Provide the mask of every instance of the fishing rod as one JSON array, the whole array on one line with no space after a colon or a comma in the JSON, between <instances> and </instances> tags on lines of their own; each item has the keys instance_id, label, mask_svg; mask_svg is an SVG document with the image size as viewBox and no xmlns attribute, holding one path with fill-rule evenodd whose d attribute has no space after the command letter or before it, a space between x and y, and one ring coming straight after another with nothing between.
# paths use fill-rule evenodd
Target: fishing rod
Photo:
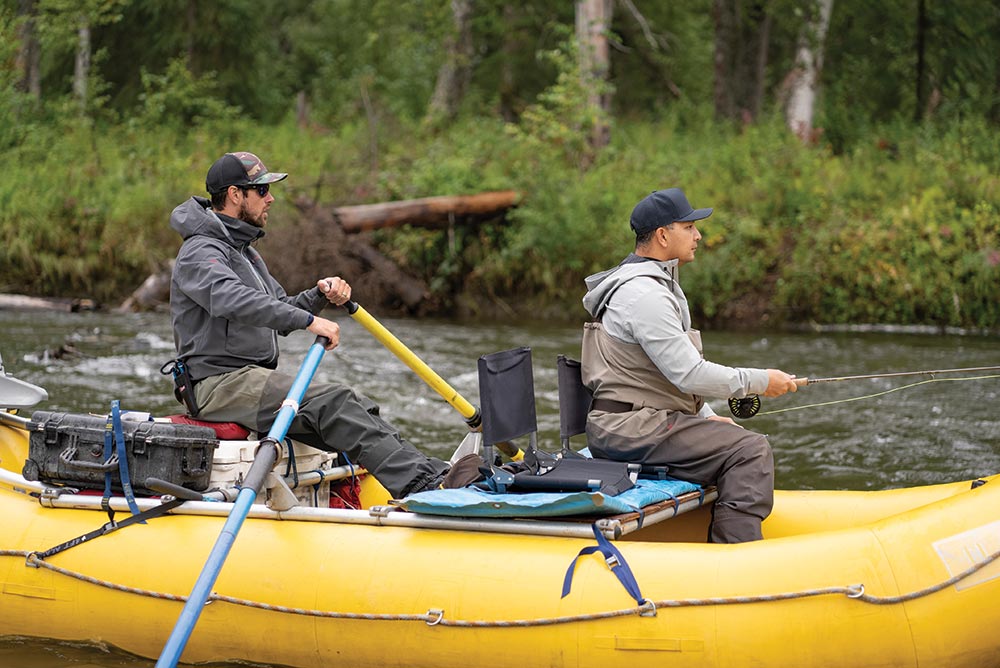
<instances>
[{"instance_id":1,"label":"fishing rod","mask_svg":"<svg viewBox=\"0 0 1000 668\"><path fill-rule=\"evenodd\" d=\"M936 376L942 374L969 373L1000 370L1000 366L976 367L882 373L820 378L795 378L796 385L803 386L821 383L850 381L883 378L891 378L924 375ZM750 418L756 415L761 407L761 401L759 395L751 395L741 398L729 398L728 403L733 416L743 419Z\"/></svg>"}]
</instances>

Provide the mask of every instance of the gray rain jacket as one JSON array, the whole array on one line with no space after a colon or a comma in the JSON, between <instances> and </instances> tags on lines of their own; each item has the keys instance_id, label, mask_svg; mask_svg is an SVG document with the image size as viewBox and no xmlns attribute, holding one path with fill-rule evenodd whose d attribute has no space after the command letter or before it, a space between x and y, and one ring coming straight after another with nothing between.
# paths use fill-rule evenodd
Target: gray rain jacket
<instances>
[{"instance_id":1,"label":"gray rain jacket","mask_svg":"<svg viewBox=\"0 0 1000 668\"><path fill-rule=\"evenodd\" d=\"M729 367L706 361L687 335L691 325L688 303L677 279L678 266L676 260L661 262L630 254L619 266L586 277L587 292L583 299L583 305L594 319L601 322L606 333L622 342L639 345L669 382L685 393L720 399L765 392L768 382L767 370ZM714 411L705 403L700 414L704 417L714 415Z\"/></svg>"},{"instance_id":2,"label":"gray rain jacket","mask_svg":"<svg viewBox=\"0 0 1000 668\"><path fill-rule=\"evenodd\" d=\"M250 244L264 235L264 230L243 221L213 212L207 199L194 196L174 209L170 219L171 227L180 233L184 241L178 253L172 275L170 301L175 345L178 356L186 361L192 379L196 380L254 365L275 369L278 359L277 334L286 335L292 331L305 329L329 301L315 286L291 298L270 275L260 254Z\"/></svg>"}]
</instances>

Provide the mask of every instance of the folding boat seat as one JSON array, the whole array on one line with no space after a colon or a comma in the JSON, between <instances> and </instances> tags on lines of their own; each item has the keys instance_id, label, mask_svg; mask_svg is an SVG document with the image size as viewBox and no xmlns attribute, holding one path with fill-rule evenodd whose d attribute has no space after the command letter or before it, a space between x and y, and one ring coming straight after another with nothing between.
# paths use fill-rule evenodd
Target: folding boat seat
<instances>
[{"instance_id":1,"label":"folding boat seat","mask_svg":"<svg viewBox=\"0 0 1000 668\"><path fill-rule=\"evenodd\" d=\"M559 407L560 423L560 437L563 457L583 457L580 453L571 449L569 440L574 436L585 433L587 418L593 398L588 388L582 382L581 362L559 354L557 361ZM639 476L646 478L663 480L667 478L668 467L644 465Z\"/></svg>"},{"instance_id":2,"label":"folding boat seat","mask_svg":"<svg viewBox=\"0 0 1000 668\"><path fill-rule=\"evenodd\" d=\"M571 448L570 441L572 437L585 432L587 419L592 401L592 395L583 383L581 373L581 362L559 354L557 358L557 371L560 426L560 438L562 449L562 456L577 457L583 456Z\"/></svg>"},{"instance_id":3,"label":"folding boat seat","mask_svg":"<svg viewBox=\"0 0 1000 668\"><path fill-rule=\"evenodd\" d=\"M537 421L530 347L522 347L481 356L478 362L485 466L490 472L486 485L494 491L507 491L508 487L516 491L575 491L598 490L606 494L615 495L633 486L639 466L607 460L596 460L574 455L567 457L548 453L537 449ZM523 462L528 470L515 473L495 466L493 445L524 436L530 437ZM584 426L587 412L582 412Z\"/></svg>"},{"instance_id":4,"label":"folding boat seat","mask_svg":"<svg viewBox=\"0 0 1000 668\"><path fill-rule=\"evenodd\" d=\"M495 463L494 445L529 435L529 445L525 455L526 464L537 457L537 421L530 347L521 347L480 356L478 363L480 406L482 421L484 466L492 471L491 486L504 487L513 483L513 475L498 468Z\"/></svg>"}]
</instances>

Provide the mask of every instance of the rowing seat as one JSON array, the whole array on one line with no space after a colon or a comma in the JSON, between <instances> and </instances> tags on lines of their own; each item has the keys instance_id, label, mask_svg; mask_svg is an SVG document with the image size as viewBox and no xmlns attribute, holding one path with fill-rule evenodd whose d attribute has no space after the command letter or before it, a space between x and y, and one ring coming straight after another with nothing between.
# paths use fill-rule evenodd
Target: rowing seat
<instances>
[{"instance_id":1,"label":"rowing seat","mask_svg":"<svg viewBox=\"0 0 1000 668\"><path fill-rule=\"evenodd\" d=\"M207 427L213 429L220 440L246 440L250 435L250 431L241 425L231 422L211 422L196 419L186 415L179 415L174 415L166 416L166 419L175 424L186 424Z\"/></svg>"}]
</instances>

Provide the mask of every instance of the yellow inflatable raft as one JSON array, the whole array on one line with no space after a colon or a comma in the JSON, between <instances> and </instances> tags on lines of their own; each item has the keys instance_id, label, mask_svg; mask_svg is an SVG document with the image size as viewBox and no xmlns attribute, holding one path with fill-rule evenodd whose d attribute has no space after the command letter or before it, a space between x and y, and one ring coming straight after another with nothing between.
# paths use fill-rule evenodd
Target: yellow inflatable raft
<instances>
[{"instance_id":1,"label":"yellow inflatable raft","mask_svg":"<svg viewBox=\"0 0 1000 668\"><path fill-rule=\"evenodd\" d=\"M254 505L181 658L184 663L239 660L304 667L471 666L731 667L754 666L894 666L972 668L1000 665L1000 479L995 478L881 492L779 492L762 541L740 545L706 545L708 504L664 521L606 520L603 525L631 569L645 599L640 605L625 591L602 556L593 553L578 560L570 594L560 597L565 572L581 549L596 544L588 522L454 519L419 515L388 506L385 491L366 479L360 511L297 506L281 511ZM224 522L230 503L189 500L164 516L117 530L43 559L37 553L96 529L108 521L97 496L62 494L20 476L29 446L23 418L0 412L0 633L108 643L143 656L157 658ZM113 499L119 519L129 516L124 498ZM140 510L157 506L157 499L138 499Z\"/></svg>"}]
</instances>

